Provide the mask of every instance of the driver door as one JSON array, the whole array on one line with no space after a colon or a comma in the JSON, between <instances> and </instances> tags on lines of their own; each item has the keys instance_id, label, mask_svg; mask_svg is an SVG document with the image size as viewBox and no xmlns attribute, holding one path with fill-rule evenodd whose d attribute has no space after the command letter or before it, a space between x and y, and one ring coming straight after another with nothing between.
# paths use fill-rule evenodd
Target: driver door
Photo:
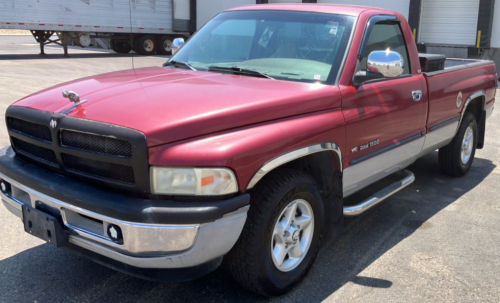
<instances>
[{"instance_id":1,"label":"driver door","mask_svg":"<svg viewBox=\"0 0 500 303\"><path fill-rule=\"evenodd\" d=\"M427 104L423 99L422 94L425 87L423 76L411 70L408 53L403 33L399 22L381 22L374 25L368 38L364 54L357 71L366 71L368 55L373 51L384 51L388 49L399 53L404 61L404 73L396 78L387 78L365 82L358 86L348 87L343 93L343 110L346 122L347 154L344 173L344 195L347 196L388 175L409 165L421 150L424 138L426 109ZM422 98L418 100L413 97L413 92L420 92Z\"/></svg>"}]
</instances>

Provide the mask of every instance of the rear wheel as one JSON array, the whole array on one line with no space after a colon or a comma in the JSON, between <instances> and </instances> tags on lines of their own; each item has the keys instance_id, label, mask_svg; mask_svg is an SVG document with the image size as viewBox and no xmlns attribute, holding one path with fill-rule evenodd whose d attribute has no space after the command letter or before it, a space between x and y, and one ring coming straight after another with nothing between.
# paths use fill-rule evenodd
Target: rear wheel
<instances>
[{"instance_id":1,"label":"rear wheel","mask_svg":"<svg viewBox=\"0 0 500 303\"><path fill-rule=\"evenodd\" d=\"M139 54L148 56L151 55L155 54L156 42L153 36L151 35L140 35L142 36L137 36L134 40L134 51Z\"/></svg>"},{"instance_id":2,"label":"rear wheel","mask_svg":"<svg viewBox=\"0 0 500 303\"><path fill-rule=\"evenodd\" d=\"M239 240L227 256L230 271L234 278L242 285L250 290L263 295L271 296L283 294L300 282L310 268L317 254L324 224L324 216L323 203L315 182L310 176L302 172L293 170L281 170L262 180L256 187L252 194L252 198L247 220Z\"/></svg>"},{"instance_id":3,"label":"rear wheel","mask_svg":"<svg viewBox=\"0 0 500 303\"><path fill-rule=\"evenodd\" d=\"M169 36L161 36L156 39L157 44L156 51L156 52L161 55L172 55L172 47L173 43L171 37Z\"/></svg>"},{"instance_id":4,"label":"rear wheel","mask_svg":"<svg viewBox=\"0 0 500 303\"><path fill-rule=\"evenodd\" d=\"M442 172L450 176L457 177L464 176L471 168L475 154L477 143L477 137L478 133L477 128L477 123L472 113L466 113L458 130L456 135L448 145L440 149L439 150L439 164Z\"/></svg>"},{"instance_id":5,"label":"rear wheel","mask_svg":"<svg viewBox=\"0 0 500 303\"><path fill-rule=\"evenodd\" d=\"M132 50L132 46L131 46L129 41L111 39L110 43L111 45L111 49L117 53L126 54L130 52Z\"/></svg>"}]
</instances>

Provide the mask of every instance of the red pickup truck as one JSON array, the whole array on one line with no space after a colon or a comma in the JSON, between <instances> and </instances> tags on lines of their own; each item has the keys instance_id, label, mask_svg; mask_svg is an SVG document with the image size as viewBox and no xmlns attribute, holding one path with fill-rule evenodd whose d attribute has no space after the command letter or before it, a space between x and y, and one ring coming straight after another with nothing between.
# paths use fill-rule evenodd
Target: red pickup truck
<instances>
[{"instance_id":1,"label":"red pickup truck","mask_svg":"<svg viewBox=\"0 0 500 303\"><path fill-rule=\"evenodd\" d=\"M218 267L224 258L234 278L247 288L263 295L281 295L299 282L314 262L323 235L340 235L344 216L360 214L412 182L415 175L404 169L420 157L439 148L439 164L445 174L458 177L465 175L472 165L476 148L483 148L486 122L493 109L497 84L495 65L490 61L446 59L428 54L419 55L410 28L402 15L393 11L357 6L272 4L235 8L219 14L190 39L164 66L109 73L59 85L27 97L11 105L5 113L11 145L0 152L0 183L4 205L22 220L26 231L53 244L120 271L154 280L188 280L204 275ZM345 206L343 199L396 172L399 179L355 205Z\"/></svg>"}]
</instances>

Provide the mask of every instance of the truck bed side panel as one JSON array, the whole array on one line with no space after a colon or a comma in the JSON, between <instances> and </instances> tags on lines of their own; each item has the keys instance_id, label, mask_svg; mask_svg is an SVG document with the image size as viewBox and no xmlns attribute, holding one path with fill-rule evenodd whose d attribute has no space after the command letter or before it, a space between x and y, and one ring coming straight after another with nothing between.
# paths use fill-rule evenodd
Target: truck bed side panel
<instances>
[{"instance_id":1,"label":"truck bed side panel","mask_svg":"<svg viewBox=\"0 0 500 303\"><path fill-rule=\"evenodd\" d=\"M0 0L0 28L24 29L37 30L64 31L98 32L151 33L172 33L172 0L137 0L129 2L129 0L116 0L112 1L92 0L73 1L63 0Z\"/></svg>"},{"instance_id":2,"label":"truck bed side panel","mask_svg":"<svg viewBox=\"0 0 500 303\"><path fill-rule=\"evenodd\" d=\"M479 91L484 91L487 97L486 104L494 100L494 95L497 83L495 65L493 63L472 67L466 67L462 69L425 74L428 87L429 101L429 112L427 124L428 128L459 116L467 99L473 94ZM456 101L460 91L462 94L462 103Z\"/></svg>"}]
</instances>

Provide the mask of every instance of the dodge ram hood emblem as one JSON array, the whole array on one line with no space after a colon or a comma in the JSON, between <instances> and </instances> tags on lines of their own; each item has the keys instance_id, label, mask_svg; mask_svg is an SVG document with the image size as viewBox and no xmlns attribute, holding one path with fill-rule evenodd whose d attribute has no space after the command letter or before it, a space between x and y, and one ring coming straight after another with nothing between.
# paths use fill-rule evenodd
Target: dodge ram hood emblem
<instances>
[{"instance_id":1,"label":"dodge ram hood emblem","mask_svg":"<svg viewBox=\"0 0 500 303\"><path fill-rule=\"evenodd\" d=\"M66 114L66 115L72 112L75 108L84 103L88 101L86 100L81 100L80 102L80 96L76 93L72 91L68 91L64 90L62 93L62 94L64 98L68 98L72 103L73 101L73 105L71 108L63 110L61 113Z\"/></svg>"},{"instance_id":2,"label":"dodge ram hood emblem","mask_svg":"<svg viewBox=\"0 0 500 303\"><path fill-rule=\"evenodd\" d=\"M80 96L76 93L72 91L68 91L64 90L62 93L62 94L64 98L68 98L70 101L74 103L74 107L75 107L86 102L88 100L84 100L80 101Z\"/></svg>"}]
</instances>

